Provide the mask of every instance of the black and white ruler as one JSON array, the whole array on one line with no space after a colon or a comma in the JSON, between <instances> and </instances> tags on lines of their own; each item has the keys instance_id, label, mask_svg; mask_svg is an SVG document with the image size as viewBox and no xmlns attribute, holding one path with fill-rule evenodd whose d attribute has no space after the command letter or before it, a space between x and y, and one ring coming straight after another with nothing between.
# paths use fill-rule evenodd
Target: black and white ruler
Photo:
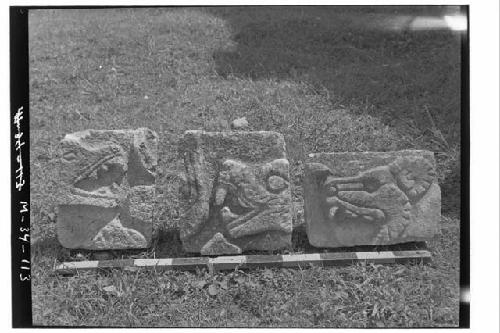
<instances>
[{"instance_id":1,"label":"black and white ruler","mask_svg":"<svg viewBox=\"0 0 500 333\"><path fill-rule=\"evenodd\" d=\"M431 259L430 251L423 250L415 250L412 251L355 252L320 253L304 254L268 255L248 255L209 257L171 258L157 259L126 259L66 262L60 264L55 267L56 272L62 274L73 274L78 271L106 269L141 268L152 268L162 270L171 270L175 269L186 270L193 270L205 268L215 271L241 269L248 269L260 267L306 267L310 265L332 266L349 265L362 261L378 264L404 263L414 261L428 263Z\"/></svg>"}]
</instances>

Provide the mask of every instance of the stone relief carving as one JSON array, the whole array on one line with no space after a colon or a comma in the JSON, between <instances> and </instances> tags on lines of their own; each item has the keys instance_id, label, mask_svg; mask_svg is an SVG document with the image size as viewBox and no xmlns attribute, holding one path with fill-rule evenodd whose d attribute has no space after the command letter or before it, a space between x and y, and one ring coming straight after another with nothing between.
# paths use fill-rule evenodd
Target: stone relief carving
<instances>
[{"instance_id":1,"label":"stone relief carving","mask_svg":"<svg viewBox=\"0 0 500 333\"><path fill-rule=\"evenodd\" d=\"M66 135L62 143L61 173L63 180L64 194L60 200L58 219L58 239L64 247L99 250L110 249L143 248L148 246L151 238L152 219L155 197L155 170L157 162L157 134L145 128L136 130L121 130L99 131L89 130Z\"/></svg>"},{"instance_id":2,"label":"stone relief carving","mask_svg":"<svg viewBox=\"0 0 500 333\"><path fill-rule=\"evenodd\" d=\"M220 212L221 219L225 225L230 236L234 238L256 234L267 231L280 231L289 232L289 226L280 215L283 209L287 210L289 192L288 173L288 161L284 159L278 159L260 166L252 167L239 161L229 159L223 162L222 170L219 176L219 184L216 190L215 201L215 207L221 207Z\"/></svg>"},{"instance_id":3,"label":"stone relief carving","mask_svg":"<svg viewBox=\"0 0 500 333\"><path fill-rule=\"evenodd\" d=\"M211 159L198 152L196 158L186 157L187 181L184 187L185 191L187 209L184 215L193 223L181 225L181 238L186 249L191 252L199 252L204 255L241 253L244 249L277 249L291 242L291 196L289 180L288 161L284 158L276 158L267 162L245 161L237 158L220 156Z\"/></svg>"},{"instance_id":4,"label":"stone relief carving","mask_svg":"<svg viewBox=\"0 0 500 333\"><path fill-rule=\"evenodd\" d=\"M308 163L309 174L317 183L318 196L320 201L319 207L324 223L343 225L351 223L355 225L370 224L376 233L368 238L367 242L371 244L388 244L401 241L408 237L407 230L413 223L417 222L413 213L414 207L425 194L431 189L431 185L435 182L436 174L432 163L423 156L398 156L390 164L372 167L353 176L336 177L330 168L320 163Z\"/></svg>"}]
</instances>

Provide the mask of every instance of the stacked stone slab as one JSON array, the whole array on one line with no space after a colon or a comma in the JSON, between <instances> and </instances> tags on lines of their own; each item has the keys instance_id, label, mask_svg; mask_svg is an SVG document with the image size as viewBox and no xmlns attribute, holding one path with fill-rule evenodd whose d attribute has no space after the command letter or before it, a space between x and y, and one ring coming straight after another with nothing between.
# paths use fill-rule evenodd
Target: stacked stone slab
<instances>
[{"instance_id":1,"label":"stacked stone slab","mask_svg":"<svg viewBox=\"0 0 500 333\"><path fill-rule=\"evenodd\" d=\"M179 227L184 249L188 252L196 252L204 255L237 254L247 250L271 250L280 249L291 245L292 221L292 206L289 175L289 165L286 155L283 135L273 132L259 131L251 132L237 131L219 132L187 131L182 139L181 146L184 156L186 182L184 186L184 212L182 222Z\"/></svg>"},{"instance_id":2,"label":"stacked stone slab","mask_svg":"<svg viewBox=\"0 0 500 333\"><path fill-rule=\"evenodd\" d=\"M309 242L315 247L342 247L360 245L381 245L428 240L437 232L440 219L441 201L440 187L437 183L433 153L428 151L408 150L395 152L327 153L310 154L305 167L304 189L305 217Z\"/></svg>"},{"instance_id":3,"label":"stacked stone slab","mask_svg":"<svg viewBox=\"0 0 500 333\"><path fill-rule=\"evenodd\" d=\"M145 127L135 130L87 130L66 135L61 144L62 153L60 174L62 179L62 195L58 209L57 228L59 241L64 247L95 250L147 248L150 244L155 200L155 181L156 175L158 135Z\"/></svg>"}]
</instances>

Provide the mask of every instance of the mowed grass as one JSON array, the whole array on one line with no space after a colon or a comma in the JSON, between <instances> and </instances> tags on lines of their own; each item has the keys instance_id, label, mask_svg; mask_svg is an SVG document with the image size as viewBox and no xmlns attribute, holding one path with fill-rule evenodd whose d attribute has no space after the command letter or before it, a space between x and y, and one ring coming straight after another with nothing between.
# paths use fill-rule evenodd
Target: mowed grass
<instances>
[{"instance_id":1,"label":"mowed grass","mask_svg":"<svg viewBox=\"0 0 500 333\"><path fill-rule=\"evenodd\" d=\"M30 124L33 320L38 325L145 326L214 326L373 327L458 326L459 275L460 85L460 39L449 31L383 30L387 17L440 14L444 8L302 7L190 8L74 10L30 10ZM363 264L338 268L266 269L231 273L131 271L91 272L63 278L52 273L55 262L75 259L77 255L92 258L92 253L62 250L56 239L55 225L58 194L58 143L66 133L87 129L113 129L149 127L161 136L158 185L153 247L144 252L114 253L120 257L162 257L187 256L181 251L176 229L180 222L178 195L179 174L183 166L177 150L177 141L186 129L225 130L234 118L246 116L253 130L277 130L285 135L294 185L293 198L298 210L294 225L303 224L301 186L303 158L308 152L333 151L381 151L414 148L435 150L443 196L442 231L427 245L433 254L433 263L384 266ZM307 251L305 235L298 226L290 252Z\"/></svg>"}]
</instances>

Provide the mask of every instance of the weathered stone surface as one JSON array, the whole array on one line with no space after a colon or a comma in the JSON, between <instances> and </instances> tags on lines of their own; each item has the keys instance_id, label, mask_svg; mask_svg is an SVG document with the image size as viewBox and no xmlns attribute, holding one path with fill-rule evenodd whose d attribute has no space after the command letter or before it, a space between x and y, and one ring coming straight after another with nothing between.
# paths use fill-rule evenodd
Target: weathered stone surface
<instances>
[{"instance_id":1,"label":"weathered stone surface","mask_svg":"<svg viewBox=\"0 0 500 333\"><path fill-rule=\"evenodd\" d=\"M273 250L291 245L292 219L292 206L289 179L289 166L286 157L284 140L282 135L272 132L219 132L187 131L181 143L186 170L185 179L186 183L181 187L184 198L184 210L180 233L185 251L212 255L219 254L234 254L246 250Z\"/></svg>"},{"instance_id":2,"label":"weathered stone surface","mask_svg":"<svg viewBox=\"0 0 500 333\"><path fill-rule=\"evenodd\" d=\"M305 215L308 237L311 244L318 247L337 247L361 245L378 245L427 240L437 232L441 211L441 198L440 189L436 179L434 153L427 151L407 150L397 152L325 153L310 154L305 167L304 189Z\"/></svg>"},{"instance_id":3,"label":"weathered stone surface","mask_svg":"<svg viewBox=\"0 0 500 333\"><path fill-rule=\"evenodd\" d=\"M223 253L224 254L239 254L243 251L237 246L228 242L223 235L219 232L214 235L211 240L210 240L204 245L200 251L201 255L215 255Z\"/></svg>"},{"instance_id":4,"label":"weathered stone surface","mask_svg":"<svg viewBox=\"0 0 500 333\"><path fill-rule=\"evenodd\" d=\"M149 246L151 238L155 195L155 186L158 137L153 131L145 128L134 130L87 130L66 135L61 144L62 153L60 174L62 178L63 193L58 207L57 228L59 242L65 247L98 250L145 248Z\"/></svg>"}]
</instances>

